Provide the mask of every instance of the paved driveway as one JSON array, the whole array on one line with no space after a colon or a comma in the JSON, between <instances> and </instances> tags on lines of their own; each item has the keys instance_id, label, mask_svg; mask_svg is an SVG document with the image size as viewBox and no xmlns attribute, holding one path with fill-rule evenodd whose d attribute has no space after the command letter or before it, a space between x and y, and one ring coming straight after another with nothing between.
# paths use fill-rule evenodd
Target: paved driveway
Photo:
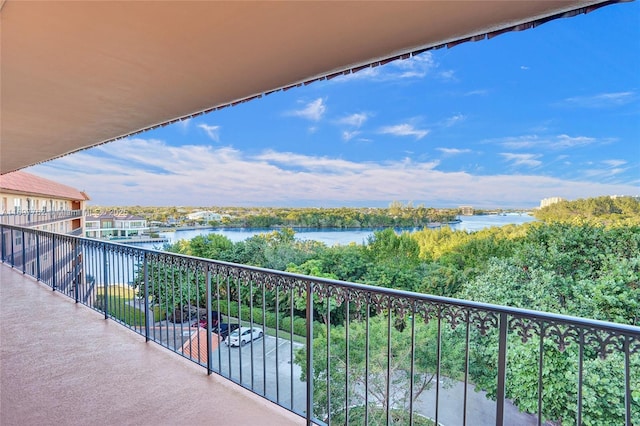
<instances>
[{"instance_id":1,"label":"paved driveway","mask_svg":"<svg viewBox=\"0 0 640 426\"><path fill-rule=\"evenodd\" d=\"M306 383L300 380L301 368L292 362L292 356L305 345L293 342L281 337L265 336L241 347L229 347L222 343L213 353L213 367L214 371L291 410L302 414L306 413ZM462 425L464 408L464 382L455 382L439 388L438 420L440 425L446 426ZM471 384L467 388L466 425L495 426L496 402L486 398L486 392L476 392ZM532 426L537 424L536 416L522 413L509 401L505 402L505 426ZM416 401L414 407L417 412L434 420L436 409L436 386L424 392ZM169 346L180 346L193 330L188 325L170 324L174 327L165 328L160 335L168 338Z\"/></svg>"},{"instance_id":2,"label":"paved driveway","mask_svg":"<svg viewBox=\"0 0 640 426\"><path fill-rule=\"evenodd\" d=\"M280 338L276 340L275 336L266 336L240 347L228 347L223 342L213 354L213 370L268 398L294 411L302 413L306 412L306 383L300 380L301 369L291 361L296 351L304 345Z\"/></svg>"}]
</instances>

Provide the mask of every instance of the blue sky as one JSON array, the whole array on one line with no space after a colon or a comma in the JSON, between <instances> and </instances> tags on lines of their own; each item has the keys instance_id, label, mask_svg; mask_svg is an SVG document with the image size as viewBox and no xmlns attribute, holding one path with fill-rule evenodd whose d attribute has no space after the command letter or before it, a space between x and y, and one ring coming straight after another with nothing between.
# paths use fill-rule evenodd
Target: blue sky
<instances>
[{"instance_id":1,"label":"blue sky","mask_svg":"<svg viewBox=\"0 0 640 426\"><path fill-rule=\"evenodd\" d=\"M640 1L609 6L585 15L552 21L530 30L504 34L492 39L442 49L338 78L280 92L35 166L26 170L87 191L94 205L279 206L387 206L392 200L443 208L469 204L478 207L532 208L543 198L555 196L574 199L613 194L640 195Z\"/></svg>"}]
</instances>

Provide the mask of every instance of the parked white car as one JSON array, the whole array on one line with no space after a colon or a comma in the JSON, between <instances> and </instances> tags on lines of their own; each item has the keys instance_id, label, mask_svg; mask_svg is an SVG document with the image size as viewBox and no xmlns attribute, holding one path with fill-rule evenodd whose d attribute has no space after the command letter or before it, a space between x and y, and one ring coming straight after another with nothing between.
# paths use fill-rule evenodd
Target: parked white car
<instances>
[{"instance_id":1,"label":"parked white car","mask_svg":"<svg viewBox=\"0 0 640 426\"><path fill-rule=\"evenodd\" d=\"M252 341L252 340L261 338L263 336L263 332L260 328L254 327L242 327L235 330L226 338L225 343L229 346L244 346L248 342Z\"/></svg>"}]
</instances>

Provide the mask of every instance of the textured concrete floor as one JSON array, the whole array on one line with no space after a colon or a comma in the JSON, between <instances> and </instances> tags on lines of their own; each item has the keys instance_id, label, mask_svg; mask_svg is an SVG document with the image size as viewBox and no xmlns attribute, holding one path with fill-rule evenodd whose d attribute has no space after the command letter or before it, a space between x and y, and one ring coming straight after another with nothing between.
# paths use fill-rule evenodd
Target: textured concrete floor
<instances>
[{"instance_id":1,"label":"textured concrete floor","mask_svg":"<svg viewBox=\"0 0 640 426\"><path fill-rule=\"evenodd\" d=\"M0 264L0 425L46 425L67 426L92 424L103 425L304 425L303 419L248 391L215 375L207 376L204 369L154 343L145 343L144 338L113 322L105 320L102 316L5 265Z\"/></svg>"}]
</instances>

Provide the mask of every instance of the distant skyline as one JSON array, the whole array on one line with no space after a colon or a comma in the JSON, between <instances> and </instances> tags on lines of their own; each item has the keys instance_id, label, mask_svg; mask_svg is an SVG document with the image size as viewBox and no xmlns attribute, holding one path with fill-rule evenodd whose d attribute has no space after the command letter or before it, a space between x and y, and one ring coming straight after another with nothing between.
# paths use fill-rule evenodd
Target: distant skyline
<instances>
[{"instance_id":1,"label":"distant skyline","mask_svg":"<svg viewBox=\"0 0 640 426\"><path fill-rule=\"evenodd\" d=\"M91 198L90 205L137 205L321 207L356 206L384 207L394 200L442 208L469 204L479 208L532 208L544 198L559 196L569 200L607 195L640 195L640 2L610 5L585 15L554 20L531 30L503 34L495 38L423 53L413 58L280 92L34 166L25 170L87 192Z\"/></svg>"}]
</instances>

